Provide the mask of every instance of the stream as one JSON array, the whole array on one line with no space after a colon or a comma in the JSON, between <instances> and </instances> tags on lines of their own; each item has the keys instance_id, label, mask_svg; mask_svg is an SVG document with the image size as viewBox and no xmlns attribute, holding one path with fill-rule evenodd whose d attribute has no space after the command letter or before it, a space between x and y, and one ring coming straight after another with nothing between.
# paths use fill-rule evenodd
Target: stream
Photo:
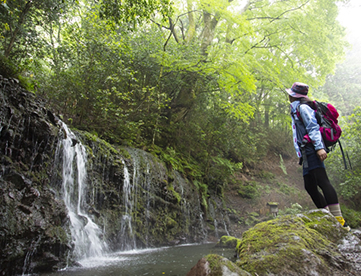
<instances>
[{"instance_id":1,"label":"stream","mask_svg":"<svg viewBox=\"0 0 361 276\"><path fill-rule=\"evenodd\" d=\"M206 244L190 244L170 247L166 247L150 249L133 250L114 253L101 257L84 259L78 262L83 266L74 268L70 267L63 271L44 274L39 274L42 276L92 276L139 276L146 275L185 276L196 263L204 256L208 254L217 254L230 259L234 258L235 251L232 249L216 248L214 243L208 243Z\"/></svg>"}]
</instances>

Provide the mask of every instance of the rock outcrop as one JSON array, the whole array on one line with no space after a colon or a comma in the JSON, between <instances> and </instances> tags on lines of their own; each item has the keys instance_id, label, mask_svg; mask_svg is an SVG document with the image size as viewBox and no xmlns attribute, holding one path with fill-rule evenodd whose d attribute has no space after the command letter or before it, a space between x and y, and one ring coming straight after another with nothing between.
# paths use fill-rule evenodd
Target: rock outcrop
<instances>
[{"instance_id":1,"label":"rock outcrop","mask_svg":"<svg viewBox=\"0 0 361 276\"><path fill-rule=\"evenodd\" d=\"M204 258L189 272L188 276L193 275L230 275L234 276L241 275L260 275L265 276L269 275L290 276L312 275L319 276L332 276L361 275L361 248L360 231L347 232L328 211L313 210L294 216L284 216L258 224L244 233L239 241L230 237L224 237L218 246L236 244L237 261L232 263L243 271L230 270L231 272L220 269L224 264L224 260L219 256L209 255ZM199 274L191 274L195 271Z\"/></svg>"},{"instance_id":2,"label":"rock outcrop","mask_svg":"<svg viewBox=\"0 0 361 276\"><path fill-rule=\"evenodd\" d=\"M64 202L59 199L57 190L51 183L53 156L58 132L57 119L51 112L46 109L43 101L21 88L15 79L5 79L0 76L0 100L1 104L0 113L0 158L1 162L0 181L0 275L12 275L34 270L38 271L61 268L66 265L66 255L71 246L68 234L67 214Z\"/></svg>"}]
</instances>

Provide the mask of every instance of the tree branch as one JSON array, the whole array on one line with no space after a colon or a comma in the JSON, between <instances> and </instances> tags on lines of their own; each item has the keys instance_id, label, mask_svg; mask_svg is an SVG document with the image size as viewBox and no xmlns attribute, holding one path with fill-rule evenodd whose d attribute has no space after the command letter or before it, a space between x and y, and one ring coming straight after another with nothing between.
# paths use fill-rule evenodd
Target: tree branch
<instances>
[{"instance_id":1,"label":"tree branch","mask_svg":"<svg viewBox=\"0 0 361 276\"><path fill-rule=\"evenodd\" d=\"M12 35L8 46L6 50L5 51L4 55L7 59L9 56L16 39L17 35L20 30L20 29L23 24L28 13L30 9L33 4L33 0L29 0L26 4L20 15L17 26L14 31Z\"/></svg>"}]
</instances>

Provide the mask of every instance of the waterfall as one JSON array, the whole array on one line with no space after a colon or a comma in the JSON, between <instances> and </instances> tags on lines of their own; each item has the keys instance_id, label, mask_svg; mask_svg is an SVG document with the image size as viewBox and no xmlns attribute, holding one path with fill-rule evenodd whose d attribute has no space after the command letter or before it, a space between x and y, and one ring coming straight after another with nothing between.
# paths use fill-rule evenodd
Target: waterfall
<instances>
[{"instance_id":1,"label":"waterfall","mask_svg":"<svg viewBox=\"0 0 361 276\"><path fill-rule=\"evenodd\" d=\"M199 210L199 214L198 218L200 226L201 226L202 236L203 241L206 241L208 236L208 233L205 226L204 221L203 213L201 209ZM201 206L201 204L199 196L197 198L198 202L198 206Z\"/></svg>"},{"instance_id":2,"label":"waterfall","mask_svg":"<svg viewBox=\"0 0 361 276\"><path fill-rule=\"evenodd\" d=\"M32 240L28 250L25 257L22 271L22 275L27 275L26 272L29 271L30 271L31 261L32 258L37 249L38 246L41 240L41 235L40 237L39 235L37 240L34 239Z\"/></svg>"},{"instance_id":3,"label":"waterfall","mask_svg":"<svg viewBox=\"0 0 361 276\"><path fill-rule=\"evenodd\" d=\"M87 205L85 196L86 194L87 174L86 167L87 159L85 147L78 141L74 133L69 130L67 126L63 122L63 130L65 131L66 137L60 142L57 150L57 154L61 154L62 149L62 179L63 199L67 208L71 224L70 228L73 242L74 244L74 253L76 258L80 260L84 258L102 256L108 249L107 244L102 240L103 232L91 218L87 213L86 208Z\"/></svg>"},{"instance_id":4,"label":"waterfall","mask_svg":"<svg viewBox=\"0 0 361 276\"><path fill-rule=\"evenodd\" d=\"M121 225L121 233L120 231L121 239L121 250L127 250L136 249L136 243L132 225L132 212L134 204L134 199L136 195L134 193L134 188L135 184L130 182L130 177L128 169L124 161L123 160L124 169L124 173L123 196L123 204L125 207L124 214L122 218Z\"/></svg>"},{"instance_id":5,"label":"waterfall","mask_svg":"<svg viewBox=\"0 0 361 276\"><path fill-rule=\"evenodd\" d=\"M223 213L222 211L221 202L219 202L219 200L217 205L217 200L210 200L209 203L209 213L212 218L213 218L214 229L214 234L217 239L218 239L220 235L226 234L229 236L230 234L227 227L226 218ZM222 223L224 227L224 233L222 230L222 226L221 228Z\"/></svg>"},{"instance_id":6,"label":"waterfall","mask_svg":"<svg viewBox=\"0 0 361 276\"><path fill-rule=\"evenodd\" d=\"M229 237L230 235L230 233L229 232L225 221L223 221L224 227L226 232Z\"/></svg>"},{"instance_id":7,"label":"waterfall","mask_svg":"<svg viewBox=\"0 0 361 276\"><path fill-rule=\"evenodd\" d=\"M150 162L145 152L129 148L127 150L131 156L133 162L132 166L133 172L131 175L125 163L123 160L124 170L123 199L124 213L122 218L121 231L121 250L128 250L137 249L135 234L133 230L133 220L138 219L137 218L133 211L139 211L137 206L140 199L143 202L144 210L142 214L138 214L139 218L143 220L146 229L143 233L143 241L145 246L148 247L149 233L149 221L151 205L150 192L152 180Z\"/></svg>"},{"instance_id":8,"label":"waterfall","mask_svg":"<svg viewBox=\"0 0 361 276\"><path fill-rule=\"evenodd\" d=\"M181 195L181 208L183 224L184 233L189 236L189 233L191 225L191 213L192 209L189 202L187 200L184 193L184 187L186 184L183 179L181 175L177 172L174 173L174 174L176 181L179 185L179 186L181 192L180 197ZM197 210L193 210L193 212L197 213Z\"/></svg>"}]
</instances>

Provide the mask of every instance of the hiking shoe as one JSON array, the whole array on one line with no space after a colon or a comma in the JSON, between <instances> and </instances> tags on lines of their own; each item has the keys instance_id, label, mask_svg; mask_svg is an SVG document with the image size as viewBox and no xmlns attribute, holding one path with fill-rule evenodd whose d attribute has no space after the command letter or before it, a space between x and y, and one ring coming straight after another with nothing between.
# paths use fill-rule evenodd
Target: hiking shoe
<instances>
[{"instance_id":1,"label":"hiking shoe","mask_svg":"<svg viewBox=\"0 0 361 276\"><path fill-rule=\"evenodd\" d=\"M344 228L345 229L348 231L352 230L351 229L349 225L347 224L342 216L335 216L335 217L338 221Z\"/></svg>"},{"instance_id":2,"label":"hiking shoe","mask_svg":"<svg viewBox=\"0 0 361 276\"><path fill-rule=\"evenodd\" d=\"M344 229L348 230L346 231L351 231L351 227L345 222L343 225Z\"/></svg>"}]
</instances>

